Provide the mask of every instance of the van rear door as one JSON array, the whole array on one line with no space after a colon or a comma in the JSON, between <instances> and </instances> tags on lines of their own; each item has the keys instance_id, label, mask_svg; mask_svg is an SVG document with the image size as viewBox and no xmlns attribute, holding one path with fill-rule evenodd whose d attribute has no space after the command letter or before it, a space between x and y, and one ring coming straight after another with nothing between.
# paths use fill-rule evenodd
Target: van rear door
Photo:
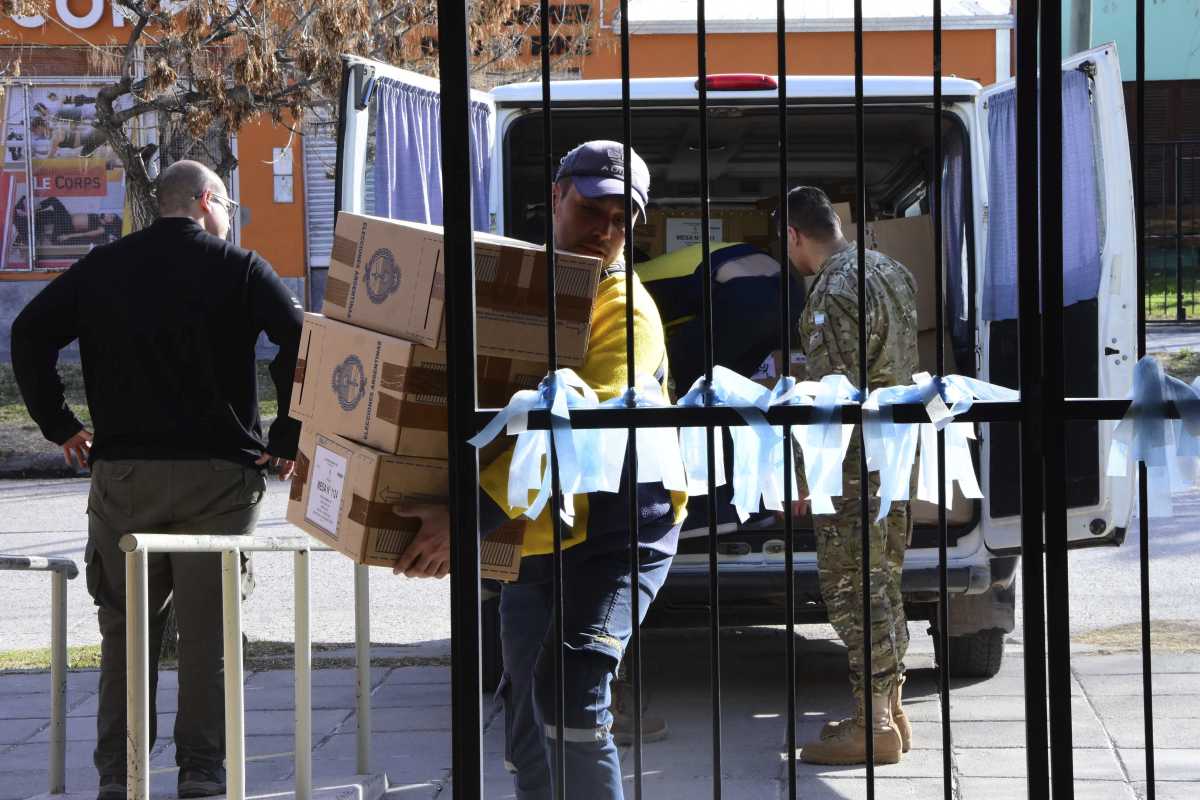
<instances>
[{"instance_id":1,"label":"van rear door","mask_svg":"<svg viewBox=\"0 0 1200 800\"><path fill-rule=\"evenodd\" d=\"M1136 355L1136 240L1131 163L1120 72L1115 45L1110 44L1075 55L1063 62L1064 126L1064 252L1066 383L1068 396L1126 397L1129 392ZM975 186L983 201L976 204L977 261L984 266L977 290L979 337L982 349L981 377L991 382L1017 388L1019 375L1015 271L1015 86L1012 80L986 88L977 99L976 163L984 166ZM1114 501L1133 491L1130 480L1107 478L1104 473L1114 422L1073 421L1067 424L1067 472L1068 538L1071 547L1121 543L1129 519L1114 519ZM984 427L983 477L986 497L983 519L985 542L995 552L1016 552L1020 545L1019 432L1015 423L993 423Z\"/></svg>"}]
</instances>

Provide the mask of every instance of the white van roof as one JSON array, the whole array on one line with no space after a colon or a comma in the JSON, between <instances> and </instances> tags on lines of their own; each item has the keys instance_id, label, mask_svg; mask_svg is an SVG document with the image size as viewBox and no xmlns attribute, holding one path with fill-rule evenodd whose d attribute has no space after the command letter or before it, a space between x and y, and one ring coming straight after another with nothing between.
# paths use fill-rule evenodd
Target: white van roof
<instances>
[{"instance_id":1,"label":"white van roof","mask_svg":"<svg viewBox=\"0 0 1200 800\"><path fill-rule=\"evenodd\" d=\"M619 101L621 94L621 81L617 79L571 80L551 81L551 101L572 103L606 101ZM697 100L696 77L688 77L632 79L630 83L631 98L635 101L677 101ZM872 98L920 98L933 97L933 76L866 76L864 80L864 96ZM852 100L854 96L854 76L787 76L787 94L789 98L847 98ZM527 106L541 103L542 87L540 81L501 85L491 91L496 104ZM777 89L745 91L708 91L709 104L718 105L723 101L753 99L773 103L777 97ZM982 89L978 82L954 77L944 77L942 83L943 98L948 99L966 99L975 97Z\"/></svg>"}]
</instances>

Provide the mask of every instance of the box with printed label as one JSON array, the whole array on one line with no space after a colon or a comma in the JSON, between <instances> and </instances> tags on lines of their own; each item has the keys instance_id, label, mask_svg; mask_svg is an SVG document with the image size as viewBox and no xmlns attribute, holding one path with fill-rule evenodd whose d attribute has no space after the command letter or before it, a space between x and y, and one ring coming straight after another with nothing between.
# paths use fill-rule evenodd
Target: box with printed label
<instances>
[{"instance_id":1,"label":"box with printed label","mask_svg":"<svg viewBox=\"0 0 1200 800\"><path fill-rule=\"evenodd\" d=\"M435 348L444 346L444 239L442 227L341 212L338 217L322 309L328 317ZM547 358L546 252L542 246L489 234L475 233L477 351L480 355L532 360ZM601 272L600 258L560 252L555 258L558 359L563 367L581 365L590 335L591 311Z\"/></svg>"},{"instance_id":2,"label":"box with printed label","mask_svg":"<svg viewBox=\"0 0 1200 800\"><path fill-rule=\"evenodd\" d=\"M305 318L288 414L313 430L337 434L389 453L432 458L447 458L446 353L310 313ZM546 363L485 356L476 359L479 407L503 407L517 390L535 388L547 371Z\"/></svg>"},{"instance_id":3,"label":"box with printed label","mask_svg":"<svg viewBox=\"0 0 1200 800\"><path fill-rule=\"evenodd\" d=\"M383 453L339 436L315 432L305 425L301 435L287 511L287 520L360 564L391 567L413 539L421 524L417 518L396 516L394 506L400 502L445 504L448 491L448 461L438 459L419 458ZM511 580L518 571L523 530L501 530L481 544L482 576L499 580Z\"/></svg>"}]
</instances>

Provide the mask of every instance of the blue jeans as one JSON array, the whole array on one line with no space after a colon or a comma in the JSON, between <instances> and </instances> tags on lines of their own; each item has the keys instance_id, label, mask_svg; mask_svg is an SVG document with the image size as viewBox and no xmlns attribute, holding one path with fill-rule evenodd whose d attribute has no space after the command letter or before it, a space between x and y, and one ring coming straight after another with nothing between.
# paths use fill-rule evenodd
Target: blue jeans
<instances>
[{"instance_id":1,"label":"blue jeans","mask_svg":"<svg viewBox=\"0 0 1200 800\"><path fill-rule=\"evenodd\" d=\"M600 549L588 541L563 552L563 574L565 795L572 800L619 800L623 797L619 753L611 738L610 685L632 632L630 562L628 548ZM553 600L551 556L534 556L522 565L521 581L503 586L500 601L502 649L505 673L502 689L506 714L506 757L515 776L516 800L547 800L552 797L552 766L555 741L555 706ZM639 590L641 619L666 579L672 556L642 547L639 553Z\"/></svg>"}]
</instances>

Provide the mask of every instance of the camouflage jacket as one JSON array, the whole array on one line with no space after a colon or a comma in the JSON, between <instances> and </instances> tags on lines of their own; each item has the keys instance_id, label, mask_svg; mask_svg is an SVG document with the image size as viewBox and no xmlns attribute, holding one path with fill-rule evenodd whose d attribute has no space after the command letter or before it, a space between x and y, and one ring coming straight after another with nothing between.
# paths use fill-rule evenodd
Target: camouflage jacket
<instances>
[{"instance_id":1,"label":"camouflage jacket","mask_svg":"<svg viewBox=\"0 0 1200 800\"><path fill-rule=\"evenodd\" d=\"M862 388L859 367L859 323L857 247L852 245L828 257L817 275L799 323L800 343L806 358L806 373L809 380L819 380L828 374L843 374L853 385L866 390L910 383L918 365L916 281L905 266L883 254L872 250L866 250L866 315L868 386Z\"/></svg>"}]
</instances>

